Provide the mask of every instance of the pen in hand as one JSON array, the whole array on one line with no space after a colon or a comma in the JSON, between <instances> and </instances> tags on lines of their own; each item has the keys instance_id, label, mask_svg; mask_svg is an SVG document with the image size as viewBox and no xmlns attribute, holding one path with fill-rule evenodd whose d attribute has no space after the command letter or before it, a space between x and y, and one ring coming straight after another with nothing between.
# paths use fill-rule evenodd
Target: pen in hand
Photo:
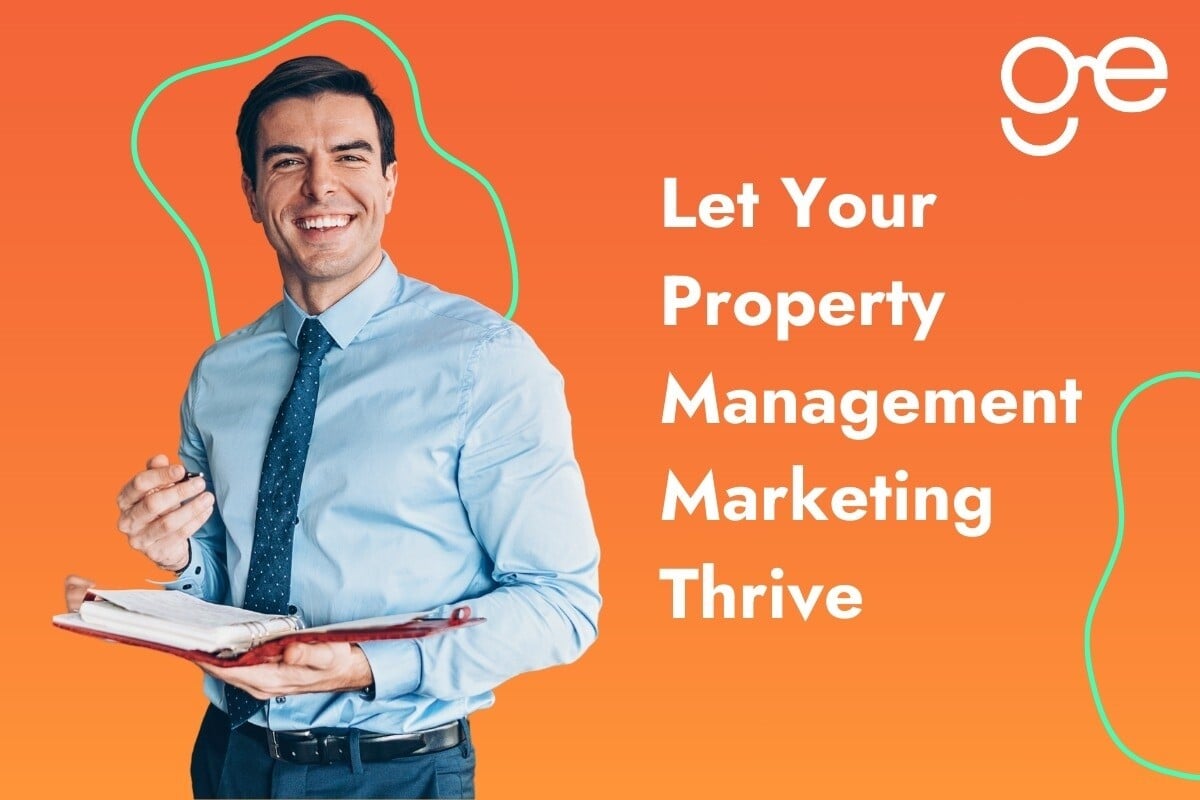
<instances>
[{"instance_id":1,"label":"pen in hand","mask_svg":"<svg viewBox=\"0 0 1200 800\"><path fill-rule=\"evenodd\" d=\"M182 484L195 478L202 477L204 473L196 472L186 471L183 477L177 481L152 488L145 493L149 494Z\"/></svg>"}]
</instances>

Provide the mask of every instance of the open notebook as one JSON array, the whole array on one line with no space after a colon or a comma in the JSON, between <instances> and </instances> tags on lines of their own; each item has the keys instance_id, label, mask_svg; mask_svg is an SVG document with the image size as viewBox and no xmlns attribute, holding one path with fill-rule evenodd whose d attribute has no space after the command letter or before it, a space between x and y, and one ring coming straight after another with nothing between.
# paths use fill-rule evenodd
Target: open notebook
<instances>
[{"instance_id":1,"label":"open notebook","mask_svg":"<svg viewBox=\"0 0 1200 800\"><path fill-rule=\"evenodd\" d=\"M78 613L56 615L52 621L57 627L121 643L152 648L192 660L228 666L240 666L274 660L290 642L358 642L383 639L422 638L484 621L471 617L467 606L456 608L449 618L432 618L426 613L404 614L364 619L306 628L296 616L275 616L208 602L178 591L152 590L90 590Z\"/></svg>"}]
</instances>

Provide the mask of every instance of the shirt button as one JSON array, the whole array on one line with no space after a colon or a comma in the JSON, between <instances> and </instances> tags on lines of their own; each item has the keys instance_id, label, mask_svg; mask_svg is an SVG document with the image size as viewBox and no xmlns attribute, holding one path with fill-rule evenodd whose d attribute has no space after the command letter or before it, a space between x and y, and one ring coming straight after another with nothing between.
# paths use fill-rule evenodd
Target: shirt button
<instances>
[{"instance_id":1,"label":"shirt button","mask_svg":"<svg viewBox=\"0 0 1200 800\"><path fill-rule=\"evenodd\" d=\"M278 704L282 704L286 702L286 698L281 696L275 698L275 702Z\"/></svg>"},{"instance_id":2,"label":"shirt button","mask_svg":"<svg viewBox=\"0 0 1200 800\"><path fill-rule=\"evenodd\" d=\"M295 615L298 610L297 606L293 605L288 605L287 610L289 615Z\"/></svg>"}]
</instances>

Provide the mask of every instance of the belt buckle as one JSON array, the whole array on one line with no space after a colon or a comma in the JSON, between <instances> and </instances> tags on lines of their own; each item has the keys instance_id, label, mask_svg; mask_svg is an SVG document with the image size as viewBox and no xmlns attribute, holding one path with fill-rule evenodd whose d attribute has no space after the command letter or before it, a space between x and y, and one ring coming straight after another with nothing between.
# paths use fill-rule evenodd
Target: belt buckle
<instances>
[{"instance_id":1,"label":"belt buckle","mask_svg":"<svg viewBox=\"0 0 1200 800\"><path fill-rule=\"evenodd\" d=\"M342 762L348 760L347 752L343 747L346 738L333 734L315 736L317 762L323 765L328 765Z\"/></svg>"}]
</instances>

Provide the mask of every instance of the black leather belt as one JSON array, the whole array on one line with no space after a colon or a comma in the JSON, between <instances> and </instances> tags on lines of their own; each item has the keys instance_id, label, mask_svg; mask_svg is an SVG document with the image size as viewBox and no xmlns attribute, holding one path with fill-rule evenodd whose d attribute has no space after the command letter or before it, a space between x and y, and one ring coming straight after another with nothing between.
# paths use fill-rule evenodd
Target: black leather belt
<instances>
[{"instance_id":1,"label":"black leather belt","mask_svg":"<svg viewBox=\"0 0 1200 800\"><path fill-rule=\"evenodd\" d=\"M350 762L351 758L350 734L344 732L298 731L285 732L273 731L246 722L235 731L243 733L263 745L273 759L299 764L329 764ZM362 762L379 762L407 756L438 752L451 748L463 741L463 726L460 720L410 734L387 734L359 733L359 750Z\"/></svg>"}]
</instances>

